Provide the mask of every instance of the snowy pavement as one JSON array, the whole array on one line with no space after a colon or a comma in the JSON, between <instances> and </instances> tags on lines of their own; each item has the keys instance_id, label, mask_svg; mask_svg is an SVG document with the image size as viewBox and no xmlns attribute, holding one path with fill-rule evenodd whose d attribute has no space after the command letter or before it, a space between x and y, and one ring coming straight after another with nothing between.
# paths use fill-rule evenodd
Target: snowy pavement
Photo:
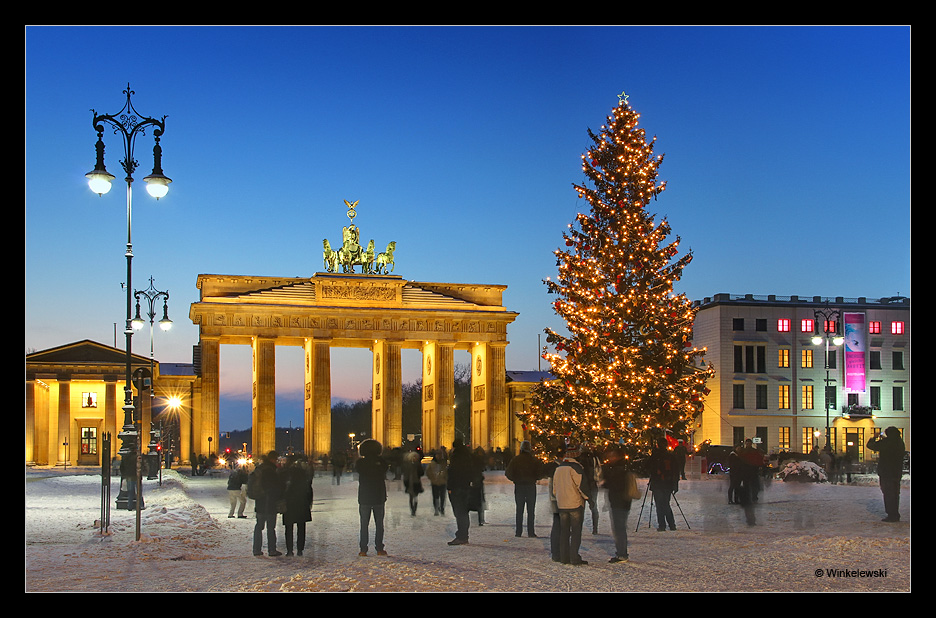
<instances>
[{"instance_id":1,"label":"snowy pavement","mask_svg":"<svg viewBox=\"0 0 936 618\"><path fill-rule=\"evenodd\" d=\"M317 476L314 482L315 500L304 556L254 557L251 553L254 505L248 500L248 519L229 519L224 476L190 478L175 471L164 471L162 484L145 480L140 542L135 540L135 513L113 509L118 487L113 481L110 534L101 535L94 522L100 517L100 477L93 469L25 468L25 590L29 592L73 591L96 592L248 592L271 591L318 592L374 591L379 592L609 592L642 591L688 592L753 591L907 592L911 591L910 477L904 477L900 506L903 522L883 523L883 503L876 479L861 479L854 485L771 482L754 509L755 525L747 525L742 508L728 503L724 476L682 481L674 508L678 530L659 532L649 524L649 498L638 525L641 501L634 501L628 528L630 561L609 565L614 548L604 494L600 498L599 534L591 535L591 514L586 510L581 556L590 564L576 567L552 562L549 553L550 516L544 483L538 487L536 518L538 538L514 537L513 485L499 472L486 472L486 525L477 527L477 514L472 512L469 546L447 546L456 529L450 507L444 516L433 516L430 491L421 495L417 515L412 517L400 483L390 480L385 539L389 557L358 557L357 483L350 473L336 486L331 476ZM278 533L280 551L286 551L281 524Z\"/></svg>"}]
</instances>

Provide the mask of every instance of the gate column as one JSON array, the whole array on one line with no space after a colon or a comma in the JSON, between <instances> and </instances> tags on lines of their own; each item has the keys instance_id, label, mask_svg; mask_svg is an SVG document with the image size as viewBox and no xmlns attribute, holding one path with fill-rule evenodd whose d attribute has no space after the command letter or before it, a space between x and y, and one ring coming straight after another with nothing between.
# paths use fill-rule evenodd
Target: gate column
<instances>
[{"instance_id":1,"label":"gate column","mask_svg":"<svg viewBox=\"0 0 936 618\"><path fill-rule=\"evenodd\" d=\"M372 437L388 448L399 447L402 443L402 379L401 344L396 342L378 341L373 344L373 354L374 358L372 388Z\"/></svg>"},{"instance_id":2,"label":"gate column","mask_svg":"<svg viewBox=\"0 0 936 618\"><path fill-rule=\"evenodd\" d=\"M510 446L509 411L506 404L506 378L505 355L506 342L478 343L472 346L471 379L471 426L472 444L486 449L499 447L503 449Z\"/></svg>"},{"instance_id":3,"label":"gate column","mask_svg":"<svg viewBox=\"0 0 936 618\"><path fill-rule=\"evenodd\" d=\"M200 340L201 386L201 414L193 417L193 451L189 458L201 454L207 455L209 451L209 444L208 437L219 436L219 360L220 342L219 338L202 336Z\"/></svg>"},{"instance_id":4,"label":"gate column","mask_svg":"<svg viewBox=\"0 0 936 618\"><path fill-rule=\"evenodd\" d=\"M422 447L424 454L443 445L449 448L454 439L454 344L427 341L423 347Z\"/></svg>"},{"instance_id":5,"label":"gate column","mask_svg":"<svg viewBox=\"0 0 936 618\"><path fill-rule=\"evenodd\" d=\"M304 344L305 354L305 428L304 449L307 455L318 457L324 453L331 454L331 402L330 379L330 340L306 339Z\"/></svg>"},{"instance_id":6,"label":"gate column","mask_svg":"<svg viewBox=\"0 0 936 618\"><path fill-rule=\"evenodd\" d=\"M254 454L261 455L275 449L275 339L257 336L251 339L253 365L252 380L252 441Z\"/></svg>"},{"instance_id":7,"label":"gate column","mask_svg":"<svg viewBox=\"0 0 936 618\"><path fill-rule=\"evenodd\" d=\"M510 415L506 400L506 369L505 360L506 342L488 343L488 401L487 406L489 411L490 431L488 441L491 447L505 449L510 447Z\"/></svg>"}]
</instances>

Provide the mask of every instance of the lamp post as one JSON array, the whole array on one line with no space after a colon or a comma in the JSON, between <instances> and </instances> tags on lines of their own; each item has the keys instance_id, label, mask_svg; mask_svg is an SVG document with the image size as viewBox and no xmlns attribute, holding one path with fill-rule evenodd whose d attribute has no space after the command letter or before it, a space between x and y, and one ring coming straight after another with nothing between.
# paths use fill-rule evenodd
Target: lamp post
<instances>
[{"instance_id":1,"label":"lamp post","mask_svg":"<svg viewBox=\"0 0 936 618\"><path fill-rule=\"evenodd\" d=\"M100 196L108 192L115 177L107 172L104 162L104 149L103 134L106 126L112 127L115 134L120 136L123 144L123 158L119 161L125 173L126 190L127 236L125 256L127 268L126 292L126 319L124 332L126 340L126 354L124 412L124 424L118 436L121 440L120 456L122 461L126 458L136 458L136 469L140 464L139 436L134 423L134 406L132 390L132 337L131 312L133 295L132 280L132 192L133 174L139 164L133 156L137 136L144 135L148 128L152 128L155 144L153 151L154 165L152 174L144 178L149 193L158 200L166 194L171 180L163 175L161 165L162 150L159 141L165 130L165 115L160 119L142 116L136 111L131 102L132 90L127 84L125 105L115 114L98 114L92 109L92 125L97 134L95 168L86 175L91 189ZM138 506L135 494L128 493L129 466L121 465L121 486L117 501L117 508L131 509ZM139 540L139 525L136 533Z\"/></svg>"},{"instance_id":2,"label":"lamp post","mask_svg":"<svg viewBox=\"0 0 936 618\"><path fill-rule=\"evenodd\" d=\"M812 343L817 346L825 344L824 367L826 372L824 398L826 422L825 434L826 442L825 446L831 449L830 442L830 406L828 394L830 381L829 360L830 343L836 347L841 346L844 342L844 337L841 332L841 326L840 322L841 314L839 310L828 307L814 310L814 333L812 339ZM821 318L823 325L821 334L819 324Z\"/></svg>"},{"instance_id":3,"label":"lamp post","mask_svg":"<svg viewBox=\"0 0 936 618\"><path fill-rule=\"evenodd\" d=\"M159 299L163 298L163 316L159 323L160 329L164 331L171 329L172 323L168 316L168 303L169 295L168 291L160 291L155 288L153 279L151 275L149 288L145 290L139 290L134 293L136 301L136 313L131 322L132 328L136 331L141 330L145 324L141 314L141 297L147 301L147 311L146 315L149 319L150 329L150 396L152 401L155 396L153 379L154 375L154 322L156 314L156 304ZM151 422L149 452L146 456L148 463L147 477L151 479L156 476L158 465L158 447L156 434Z\"/></svg>"}]
</instances>

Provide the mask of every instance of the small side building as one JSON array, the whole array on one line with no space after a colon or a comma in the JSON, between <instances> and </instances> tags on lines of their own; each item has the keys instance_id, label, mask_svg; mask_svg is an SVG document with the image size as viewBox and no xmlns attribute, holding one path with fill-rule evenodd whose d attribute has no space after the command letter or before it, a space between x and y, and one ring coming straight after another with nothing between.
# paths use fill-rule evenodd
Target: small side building
<instances>
[{"instance_id":1,"label":"small side building","mask_svg":"<svg viewBox=\"0 0 936 618\"><path fill-rule=\"evenodd\" d=\"M101 440L105 434L111 434L113 456L121 446L118 436L125 422L123 408L127 357L126 351L89 340L85 340L26 354L25 441L25 457L27 465L99 466L102 462ZM175 445L174 451L183 462L189 458L193 395L197 382L193 365L179 364L162 365L143 356L131 355L131 372L143 388L140 400L142 441L144 452L148 452L153 416L167 412L180 420L182 444ZM170 402L179 402L169 410Z\"/></svg>"}]
</instances>

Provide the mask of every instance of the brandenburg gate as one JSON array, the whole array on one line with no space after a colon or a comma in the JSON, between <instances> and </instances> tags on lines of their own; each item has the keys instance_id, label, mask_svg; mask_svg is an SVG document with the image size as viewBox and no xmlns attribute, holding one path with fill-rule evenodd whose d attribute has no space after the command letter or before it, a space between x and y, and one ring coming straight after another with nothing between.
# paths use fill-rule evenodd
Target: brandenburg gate
<instances>
[{"instance_id":1,"label":"brandenburg gate","mask_svg":"<svg viewBox=\"0 0 936 618\"><path fill-rule=\"evenodd\" d=\"M304 351L304 452L315 455L331 452L331 347L370 348L371 352L372 436L388 448L402 444L402 349L419 349L422 354L422 441L424 452L442 445L450 447L454 439L454 350L469 350L471 355L471 445L508 447L510 415L505 394L507 327L519 315L502 307L503 285L416 282L392 274L394 242L384 254L374 255L372 240L366 250L358 244L359 228L346 226L341 249L332 252L326 239L324 257L325 271L303 278L213 275L198 275L199 301L191 305L190 318L200 331L201 411L193 426L195 452L210 452L209 437L219 434L219 364L221 344L250 345L252 352L252 437L254 454L275 448L275 346L301 346ZM356 263L362 266L362 273L354 273ZM354 204L347 203L352 221Z\"/></svg>"}]
</instances>

